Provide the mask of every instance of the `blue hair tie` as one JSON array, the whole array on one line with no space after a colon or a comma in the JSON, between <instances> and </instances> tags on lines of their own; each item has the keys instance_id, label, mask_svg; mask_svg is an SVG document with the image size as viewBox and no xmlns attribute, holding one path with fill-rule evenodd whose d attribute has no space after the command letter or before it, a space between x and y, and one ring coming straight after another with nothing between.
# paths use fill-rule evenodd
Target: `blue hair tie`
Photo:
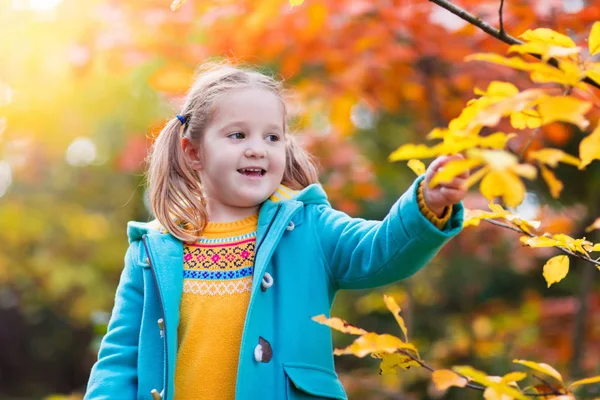
<instances>
[{"instance_id":1,"label":"blue hair tie","mask_svg":"<svg viewBox=\"0 0 600 400\"><path fill-rule=\"evenodd\" d=\"M185 124L186 122L186 120L182 115L178 114L175 116L178 118L181 123L181 124Z\"/></svg>"}]
</instances>

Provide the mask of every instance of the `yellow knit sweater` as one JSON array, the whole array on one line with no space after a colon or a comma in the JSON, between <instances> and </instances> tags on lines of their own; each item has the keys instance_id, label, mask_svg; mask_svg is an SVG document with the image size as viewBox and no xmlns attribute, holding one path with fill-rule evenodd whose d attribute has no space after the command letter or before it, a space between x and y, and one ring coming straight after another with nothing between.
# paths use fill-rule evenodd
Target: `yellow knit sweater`
<instances>
[{"instance_id":1,"label":"yellow knit sweater","mask_svg":"<svg viewBox=\"0 0 600 400\"><path fill-rule=\"evenodd\" d=\"M239 352L246 313L250 297L254 264L256 233L258 216L255 215L245 219L229 223L208 223L203 233L203 238L194 244L184 246L184 284L180 310L180 323L178 332L179 348L175 376L175 399L232 400L235 396L235 391Z\"/></svg>"}]
</instances>

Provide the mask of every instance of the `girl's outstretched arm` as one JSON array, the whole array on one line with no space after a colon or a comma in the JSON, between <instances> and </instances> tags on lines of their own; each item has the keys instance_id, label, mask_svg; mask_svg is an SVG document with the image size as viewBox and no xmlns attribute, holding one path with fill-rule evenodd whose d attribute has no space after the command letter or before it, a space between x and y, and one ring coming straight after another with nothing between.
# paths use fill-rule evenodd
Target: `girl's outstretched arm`
<instances>
[{"instance_id":1,"label":"girl's outstretched arm","mask_svg":"<svg viewBox=\"0 0 600 400\"><path fill-rule=\"evenodd\" d=\"M92 368L84 400L113 399L137 399L137 362L138 348L143 302L143 281L141 268L135 264L134 256L137 252L134 246L139 246L139 242L133 242L127 251L125 257L125 264L116 293L114 306L109 324L107 333L103 339L99 351L98 360Z\"/></svg>"},{"instance_id":2,"label":"girl's outstretched arm","mask_svg":"<svg viewBox=\"0 0 600 400\"><path fill-rule=\"evenodd\" d=\"M323 252L336 286L342 289L362 289L384 285L409 277L429 262L446 242L461 231L464 211L462 203L454 204L451 217L443 229L439 229L428 220L420 210L417 200L417 188L424 177L420 176L392 207L390 211L383 221L370 221L350 217L344 213L323 205L318 207L317 227Z\"/></svg>"}]
</instances>

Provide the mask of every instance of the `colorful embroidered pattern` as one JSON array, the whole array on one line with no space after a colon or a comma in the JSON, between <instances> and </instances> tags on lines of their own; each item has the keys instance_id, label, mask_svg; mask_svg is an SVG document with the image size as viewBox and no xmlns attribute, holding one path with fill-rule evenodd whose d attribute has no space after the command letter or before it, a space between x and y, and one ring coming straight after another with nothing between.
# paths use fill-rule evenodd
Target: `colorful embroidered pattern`
<instances>
[{"instance_id":1,"label":"colorful embroidered pattern","mask_svg":"<svg viewBox=\"0 0 600 400\"><path fill-rule=\"evenodd\" d=\"M256 231L225 238L204 237L192 245L184 245L184 292L203 295L228 295L250 291L252 284L252 279L256 238Z\"/></svg>"}]
</instances>

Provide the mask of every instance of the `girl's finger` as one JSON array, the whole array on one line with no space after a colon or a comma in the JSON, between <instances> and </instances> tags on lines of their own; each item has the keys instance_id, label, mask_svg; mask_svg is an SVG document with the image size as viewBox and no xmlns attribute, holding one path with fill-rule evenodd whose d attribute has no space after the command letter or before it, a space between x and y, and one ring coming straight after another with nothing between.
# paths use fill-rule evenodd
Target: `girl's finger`
<instances>
[{"instance_id":1,"label":"girl's finger","mask_svg":"<svg viewBox=\"0 0 600 400\"><path fill-rule=\"evenodd\" d=\"M465 193L465 191L463 190L445 187L441 187L440 192L444 197L444 198L453 204L460 202L464 197Z\"/></svg>"},{"instance_id":2,"label":"girl's finger","mask_svg":"<svg viewBox=\"0 0 600 400\"><path fill-rule=\"evenodd\" d=\"M439 186L443 187L446 187L455 189L459 189L466 190L467 179L463 178L459 177L454 178L451 182L442 184Z\"/></svg>"}]
</instances>

